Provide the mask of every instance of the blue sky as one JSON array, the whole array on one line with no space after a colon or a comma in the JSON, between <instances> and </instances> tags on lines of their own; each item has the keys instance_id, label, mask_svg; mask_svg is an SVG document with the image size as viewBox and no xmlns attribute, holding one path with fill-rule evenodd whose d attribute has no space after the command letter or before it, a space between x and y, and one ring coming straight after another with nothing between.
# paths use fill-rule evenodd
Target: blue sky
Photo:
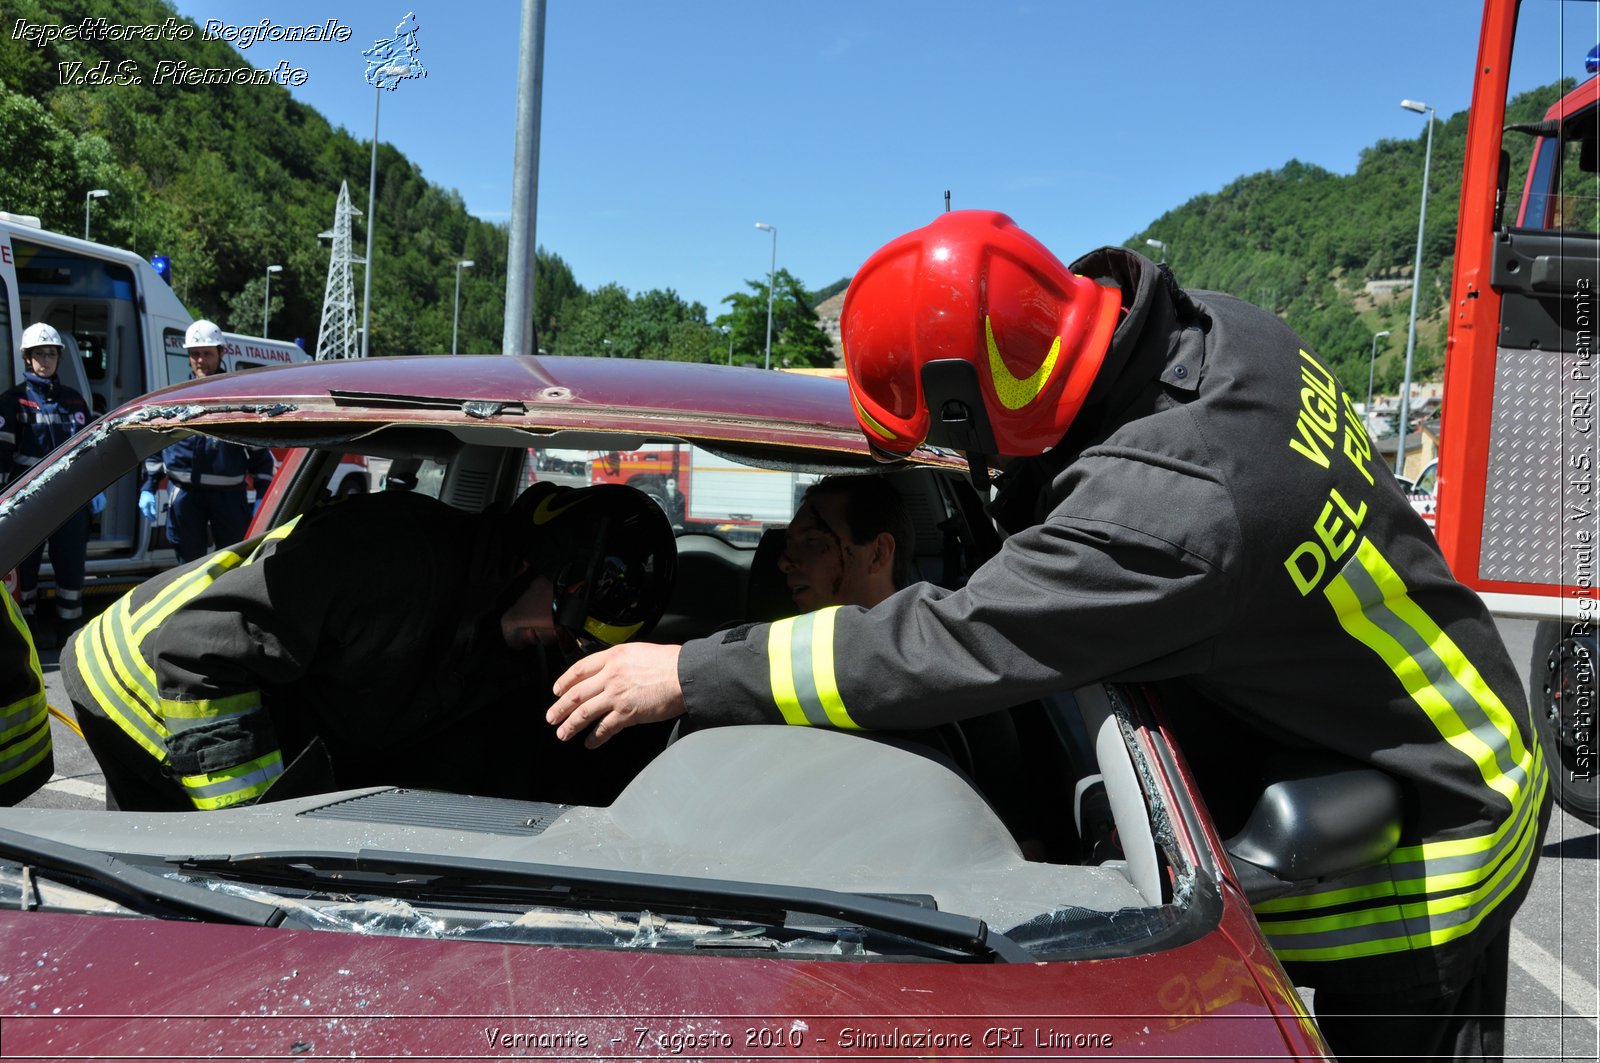
<instances>
[{"instance_id":1,"label":"blue sky","mask_svg":"<svg viewBox=\"0 0 1600 1063\"><path fill-rule=\"evenodd\" d=\"M1347 174L1377 139L1419 137L1425 120L1397 106L1403 97L1426 101L1445 117L1468 108L1480 13L1476 0L1341 0L1334 2L1147 0L1095 4L1078 0L815 0L801 5L729 0L547 0L536 239L566 260L586 288L616 282L633 292L668 287L718 313L723 296L766 274L773 245L756 221L777 226L777 261L814 289L850 274L881 243L934 217L948 188L955 206L1004 210L1067 260L1100 244L1121 242L1192 197L1295 158ZM178 10L200 22L306 24L336 18L353 31L349 43L257 43L240 55L258 68L286 61L308 72L296 96L363 141L371 138L374 98L360 53L414 11L426 78L383 94L379 139L397 145L437 185L458 189L473 215L502 222L510 216L520 3L179 0ZM1524 88L1581 72L1582 57L1599 36L1595 3L1526 0L1528 15L1552 25L1565 16L1569 46L1519 58L1512 78ZM364 208L366 168L349 176L353 196Z\"/></svg>"}]
</instances>

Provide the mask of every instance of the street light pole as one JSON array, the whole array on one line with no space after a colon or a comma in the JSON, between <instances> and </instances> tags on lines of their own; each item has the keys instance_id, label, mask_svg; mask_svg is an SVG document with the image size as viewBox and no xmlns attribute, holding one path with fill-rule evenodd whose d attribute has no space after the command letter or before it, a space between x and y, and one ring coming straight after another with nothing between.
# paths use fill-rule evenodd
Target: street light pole
<instances>
[{"instance_id":1,"label":"street light pole","mask_svg":"<svg viewBox=\"0 0 1600 1063\"><path fill-rule=\"evenodd\" d=\"M1399 104L1405 109L1427 116L1427 135L1421 201L1413 276L1413 292L1411 302L1400 409L1397 451L1394 471L1396 475L1403 475L1406 439L1410 412L1410 393L1412 378L1420 281L1431 153L1432 133L1435 109L1423 102L1406 99Z\"/></svg>"},{"instance_id":2,"label":"street light pole","mask_svg":"<svg viewBox=\"0 0 1600 1063\"><path fill-rule=\"evenodd\" d=\"M93 200L107 197L111 193L106 189L92 189L87 192L85 198L85 229L84 238L87 242L90 238L91 205Z\"/></svg>"},{"instance_id":3,"label":"street light pole","mask_svg":"<svg viewBox=\"0 0 1600 1063\"><path fill-rule=\"evenodd\" d=\"M728 366L732 367L733 341L731 334L731 328L728 326L719 326L720 331L728 338Z\"/></svg>"},{"instance_id":4,"label":"street light pole","mask_svg":"<svg viewBox=\"0 0 1600 1063\"><path fill-rule=\"evenodd\" d=\"M270 289L271 277L274 273L283 271L283 266L275 264L266 266L265 279L264 308L262 334L263 338L269 338L270 300Z\"/></svg>"},{"instance_id":5,"label":"street light pole","mask_svg":"<svg viewBox=\"0 0 1600 1063\"><path fill-rule=\"evenodd\" d=\"M1148 238L1145 242L1149 246L1157 248L1160 253L1159 263L1165 263L1167 260L1167 255L1169 248L1168 244L1160 240L1152 238Z\"/></svg>"},{"instance_id":6,"label":"street light pole","mask_svg":"<svg viewBox=\"0 0 1600 1063\"><path fill-rule=\"evenodd\" d=\"M772 235L772 250L771 265L769 271L769 293L767 317L765 365L766 370L771 370L771 356L773 309L773 300L775 288L775 272L777 227L759 221L755 226L758 230L769 231Z\"/></svg>"},{"instance_id":7,"label":"street light pole","mask_svg":"<svg viewBox=\"0 0 1600 1063\"><path fill-rule=\"evenodd\" d=\"M1376 350L1379 339L1391 335L1390 331L1386 330L1375 333L1372 342L1372 351L1369 363L1369 386L1367 392L1366 404L1364 408L1364 415L1368 423L1371 424Z\"/></svg>"},{"instance_id":8,"label":"street light pole","mask_svg":"<svg viewBox=\"0 0 1600 1063\"><path fill-rule=\"evenodd\" d=\"M375 89L374 121L369 174L369 207L366 219L366 253L364 269L363 313L362 320L360 357L367 358L369 350L371 286L373 266L373 238L375 226L375 201L379 119L379 106L383 89L383 78L387 76L402 77L411 72L410 64L395 64L379 69Z\"/></svg>"},{"instance_id":9,"label":"street light pole","mask_svg":"<svg viewBox=\"0 0 1600 1063\"><path fill-rule=\"evenodd\" d=\"M456 278L454 308L452 332L452 344L451 353L454 357L457 353L461 275L461 270L465 268L472 268L475 264L474 260L459 260L456 264Z\"/></svg>"}]
</instances>

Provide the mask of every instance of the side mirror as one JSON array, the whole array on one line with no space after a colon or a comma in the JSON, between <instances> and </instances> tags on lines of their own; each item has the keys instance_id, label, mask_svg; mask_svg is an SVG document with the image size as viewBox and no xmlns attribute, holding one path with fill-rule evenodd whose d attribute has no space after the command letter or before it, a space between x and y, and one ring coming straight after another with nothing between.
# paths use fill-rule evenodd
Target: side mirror
<instances>
[{"instance_id":1,"label":"side mirror","mask_svg":"<svg viewBox=\"0 0 1600 1063\"><path fill-rule=\"evenodd\" d=\"M1242 830L1225 844L1247 898L1254 903L1289 893L1314 882L1336 877L1379 862L1395 849L1400 834L1401 796L1399 785L1389 776L1372 768L1341 770L1272 783L1262 793Z\"/></svg>"}]
</instances>

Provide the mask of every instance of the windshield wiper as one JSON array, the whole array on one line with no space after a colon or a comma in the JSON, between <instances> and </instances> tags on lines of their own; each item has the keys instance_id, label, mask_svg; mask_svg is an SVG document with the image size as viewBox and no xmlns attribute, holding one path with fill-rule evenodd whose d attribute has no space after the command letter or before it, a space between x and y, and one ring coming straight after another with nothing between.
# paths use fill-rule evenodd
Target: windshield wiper
<instances>
[{"instance_id":1,"label":"windshield wiper","mask_svg":"<svg viewBox=\"0 0 1600 1063\"><path fill-rule=\"evenodd\" d=\"M182 917L255 926L276 926L286 914L279 906L214 892L204 887L172 879L105 853L0 827L0 858L21 864L76 885L87 882L96 887L91 891L123 904L127 908L162 917Z\"/></svg>"},{"instance_id":2,"label":"windshield wiper","mask_svg":"<svg viewBox=\"0 0 1600 1063\"><path fill-rule=\"evenodd\" d=\"M332 878L343 889L394 887L392 875L418 876L409 886L424 887L429 895L457 892L464 896L497 886L535 894L540 904L568 908L608 907L636 904L649 910L745 919L782 926L791 912L842 920L859 927L891 934L961 957L988 962L1033 962L1036 957L979 918L924 908L902 901L811 887L779 885L465 857L441 860L397 851L363 850L353 854L345 852L239 854L222 860L198 859L183 861L184 869L213 870L224 867L244 876L259 871L288 876L304 887L307 880L325 884Z\"/></svg>"}]
</instances>

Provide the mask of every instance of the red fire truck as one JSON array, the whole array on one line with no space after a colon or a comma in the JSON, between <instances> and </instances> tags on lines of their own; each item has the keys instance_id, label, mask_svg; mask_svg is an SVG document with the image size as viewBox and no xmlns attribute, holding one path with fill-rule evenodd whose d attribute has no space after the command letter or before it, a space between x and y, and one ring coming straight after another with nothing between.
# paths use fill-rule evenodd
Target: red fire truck
<instances>
[{"instance_id":1,"label":"red fire truck","mask_svg":"<svg viewBox=\"0 0 1600 1063\"><path fill-rule=\"evenodd\" d=\"M1563 807L1592 824L1598 822L1594 748L1596 622L1600 617L1596 586L1600 523L1597 517L1596 324L1600 322L1600 82L1595 81L1599 34L1594 3L1521 4L1518 0L1485 0L1464 164L1450 313L1438 482L1437 536L1456 576L1477 590L1495 613L1538 620L1530 688L1534 716ZM1506 124L1507 99L1514 61L1532 65L1518 83L1581 81L1537 121ZM1510 163L1532 150L1526 166Z\"/></svg>"},{"instance_id":2,"label":"red fire truck","mask_svg":"<svg viewBox=\"0 0 1600 1063\"><path fill-rule=\"evenodd\" d=\"M689 445L660 445L632 451L595 453L588 462L589 483L626 483L651 496L667 512L677 531L709 531L735 543L754 543L768 524L785 524L793 514L799 496L816 475L788 470L755 468Z\"/></svg>"}]
</instances>

